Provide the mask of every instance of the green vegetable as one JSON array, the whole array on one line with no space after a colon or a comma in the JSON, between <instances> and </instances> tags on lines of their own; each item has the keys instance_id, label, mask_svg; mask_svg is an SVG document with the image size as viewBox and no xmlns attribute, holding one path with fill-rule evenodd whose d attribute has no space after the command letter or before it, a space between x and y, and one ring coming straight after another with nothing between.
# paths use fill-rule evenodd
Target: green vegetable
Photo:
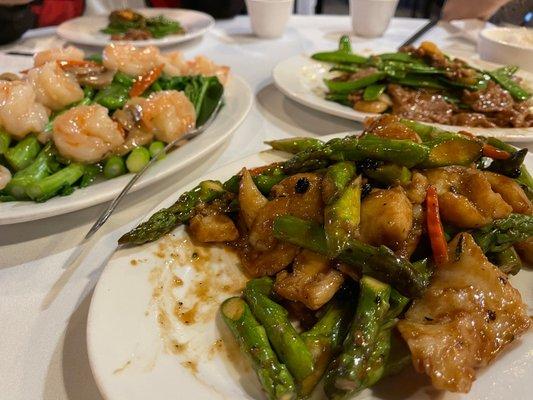
<instances>
[{"instance_id":1,"label":"green vegetable","mask_svg":"<svg viewBox=\"0 0 533 400\"><path fill-rule=\"evenodd\" d=\"M427 160L419 165L420 167L431 168L452 165L462 165L467 166L480 158L482 154L483 144L478 140L460 134L449 132L442 132L436 139L423 143L431 149Z\"/></svg>"},{"instance_id":2,"label":"green vegetable","mask_svg":"<svg viewBox=\"0 0 533 400\"><path fill-rule=\"evenodd\" d=\"M85 60L89 61L93 61L97 63L102 64L103 62L103 58L101 54L96 54L96 53L85 57Z\"/></svg>"},{"instance_id":3,"label":"green vegetable","mask_svg":"<svg viewBox=\"0 0 533 400\"><path fill-rule=\"evenodd\" d=\"M366 368L372 356L380 331L380 327L389 307L390 286L365 275L360 282L360 291L356 314L344 343L342 353L337 356L327 371L324 383L324 389L329 399L343 399L363 389L369 372Z\"/></svg>"},{"instance_id":4,"label":"green vegetable","mask_svg":"<svg viewBox=\"0 0 533 400\"><path fill-rule=\"evenodd\" d=\"M324 230L326 238L328 255L332 258L336 256L348 246L351 238L357 234L360 221L361 203L361 178L358 177L348 184L338 197L325 207L324 214Z\"/></svg>"},{"instance_id":5,"label":"green vegetable","mask_svg":"<svg viewBox=\"0 0 533 400\"><path fill-rule=\"evenodd\" d=\"M9 148L9 146L11 142L11 138L9 134L0 128L0 155L2 155L6 153Z\"/></svg>"},{"instance_id":6,"label":"green vegetable","mask_svg":"<svg viewBox=\"0 0 533 400\"><path fill-rule=\"evenodd\" d=\"M366 87L363 93L363 100L368 101L373 101L378 100L380 96L385 92L386 86L385 84L373 84Z\"/></svg>"},{"instance_id":7,"label":"green vegetable","mask_svg":"<svg viewBox=\"0 0 533 400\"><path fill-rule=\"evenodd\" d=\"M113 79L113 83L115 83L130 89L134 82L134 78L120 71L117 71L114 76Z\"/></svg>"},{"instance_id":8,"label":"green vegetable","mask_svg":"<svg viewBox=\"0 0 533 400\"><path fill-rule=\"evenodd\" d=\"M502 70L502 68L487 72L493 80L510 93L513 98L519 101L525 101L532 95L521 87L509 74L509 70Z\"/></svg>"},{"instance_id":9,"label":"green vegetable","mask_svg":"<svg viewBox=\"0 0 533 400\"><path fill-rule=\"evenodd\" d=\"M282 139L264 142L276 150L282 151L293 154L306 150L310 148L319 148L324 144L321 140L313 138L305 137L298 137L292 138Z\"/></svg>"},{"instance_id":10,"label":"green vegetable","mask_svg":"<svg viewBox=\"0 0 533 400\"><path fill-rule=\"evenodd\" d=\"M489 165L488 170L503 175L513 178L519 178L522 174L522 168L524 160L529 149L525 148L511 153L511 157L504 159L496 159Z\"/></svg>"},{"instance_id":11,"label":"green vegetable","mask_svg":"<svg viewBox=\"0 0 533 400\"><path fill-rule=\"evenodd\" d=\"M310 330L301 334L303 340L313 356L314 360L314 371L299 384L300 388L299 393L301 397L306 397L310 395L315 387L322 377L333 357L340 351L342 344L347 332L352 313L351 310L352 302L334 299L328 305L324 314Z\"/></svg>"},{"instance_id":12,"label":"green vegetable","mask_svg":"<svg viewBox=\"0 0 533 400\"><path fill-rule=\"evenodd\" d=\"M153 141L149 146L150 157L152 158L156 157L159 153L163 151L165 147L165 143L160 141ZM162 153L158 156L158 160L164 159L165 155L166 154Z\"/></svg>"},{"instance_id":13,"label":"green vegetable","mask_svg":"<svg viewBox=\"0 0 533 400\"><path fill-rule=\"evenodd\" d=\"M143 169L150 160L150 152L144 146L140 146L133 149L128 156L126 160L126 166L129 172L136 173Z\"/></svg>"},{"instance_id":14,"label":"green vegetable","mask_svg":"<svg viewBox=\"0 0 533 400\"><path fill-rule=\"evenodd\" d=\"M271 347L264 327L259 324L252 314L246 302L239 298L233 297L223 302L221 306L221 312L223 319L235 338L238 342L242 351L245 353L251 362L261 384L269 399L274 400L291 400L296 398L296 388L292 377L288 371L285 365L280 363Z\"/></svg>"},{"instance_id":15,"label":"green vegetable","mask_svg":"<svg viewBox=\"0 0 533 400\"><path fill-rule=\"evenodd\" d=\"M518 214L511 214L508 218L494 220L491 224L475 230L472 233L473 238L485 253L491 252L492 253L500 252L512 246L513 243L526 240L533 235L533 216Z\"/></svg>"},{"instance_id":16,"label":"green vegetable","mask_svg":"<svg viewBox=\"0 0 533 400\"><path fill-rule=\"evenodd\" d=\"M387 246L372 246L352 238L347 243L343 251L338 254L337 259L353 267L359 275L363 274L371 276L384 282L390 283L394 287L402 294L409 297L418 297L429 284L430 272L422 265L412 263L395 255ZM321 254L328 255L326 236L323 227L316 223L300 219L289 215L276 217L273 225L275 237Z\"/></svg>"},{"instance_id":17,"label":"green vegetable","mask_svg":"<svg viewBox=\"0 0 533 400\"><path fill-rule=\"evenodd\" d=\"M26 192L31 199L37 202L42 202L47 200L61 192L61 191L69 188L85 174L85 166L78 163L71 163L71 164L53 174L32 183L27 187Z\"/></svg>"},{"instance_id":18,"label":"green vegetable","mask_svg":"<svg viewBox=\"0 0 533 400\"><path fill-rule=\"evenodd\" d=\"M173 230L177 226L189 220L195 207L200 204L204 203L208 203L222 196L226 192L221 183L217 181L204 181L190 191L183 193L173 205L167 208L160 210L155 213L146 221L140 224L129 232L123 235L119 240L119 244L132 244L137 245L156 240Z\"/></svg>"},{"instance_id":19,"label":"green vegetable","mask_svg":"<svg viewBox=\"0 0 533 400\"><path fill-rule=\"evenodd\" d=\"M522 263L520 258L515 249L511 246L506 249L496 253L488 255L489 260L494 264L498 266L504 273L508 274L515 275L519 272L522 267Z\"/></svg>"},{"instance_id":20,"label":"green vegetable","mask_svg":"<svg viewBox=\"0 0 533 400\"><path fill-rule=\"evenodd\" d=\"M394 164L389 163L385 163L377 166L376 168L367 168L363 169L364 174L369 177L380 183L387 185L407 185L411 180L412 173L408 168Z\"/></svg>"},{"instance_id":21,"label":"green vegetable","mask_svg":"<svg viewBox=\"0 0 533 400\"><path fill-rule=\"evenodd\" d=\"M353 53L348 53L341 51L333 51L331 52L319 52L312 55L311 58L320 61L334 63L361 64L367 63L367 58L357 54Z\"/></svg>"},{"instance_id":22,"label":"green vegetable","mask_svg":"<svg viewBox=\"0 0 533 400\"><path fill-rule=\"evenodd\" d=\"M408 74L404 77L400 78L396 79L396 78L390 80L396 83L404 86L408 86L425 88L440 89L444 89L445 87L438 79L433 77L422 74L416 75L418 74Z\"/></svg>"},{"instance_id":23,"label":"green vegetable","mask_svg":"<svg viewBox=\"0 0 533 400\"><path fill-rule=\"evenodd\" d=\"M98 92L94 98L95 102L111 110L122 108L126 103L129 99L129 88L120 84L114 83L110 83L112 84L98 91Z\"/></svg>"},{"instance_id":24,"label":"green vegetable","mask_svg":"<svg viewBox=\"0 0 533 400\"><path fill-rule=\"evenodd\" d=\"M356 90L364 88L381 80L386 76L386 72L377 72L372 74L371 74L353 81L344 81L330 80L326 79L325 82L330 92L339 93L350 93Z\"/></svg>"},{"instance_id":25,"label":"green vegetable","mask_svg":"<svg viewBox=\"0 0 533 400\"><path fill-rule=\"evenodd\" d=\"M322 191L324 203L329 204L338 198L343 191L356 174L356 169L354 163L342 161L332 165L327 169L322 182Z\"/></svg>"},{"instance_id":26,"label":"green vegetable","mask_svg":"<svg viewBox=\"0 0 533 400\"><path fill-rule=\"evenodd\" d=\"M51 143L48 143L40 152L33 162L27 167L15 173L3 191L9 195L15 200L24 200L28 199L26 192L27 187L34 182L44 178L57 170L59 166L54 156Z\"/></svg>"},{"instance_id":27,"label":"green vegetable","mask_svg":"<svg viewBox=\"0 0 533 400\"><path fill-rule=\"evenodd\" d=\"M102 170L100 165L98 164L93 164L91 165L85 165L85 170L80 182L79 186L82 188L86 187L92 184L96 179L98 175Z\"/></svg>"},{"instance_id":28,"label":"green vegetable","mask_svg":"<svg viewBox=\"0 0 533 400\"><path fill-rule=\"evenodd\" d=\"M122 175L127 172L125 163L123 158L115 155L108 158L105 162L103 170L104 177L107 179L111 179Z\"/></svg>"},{"instance_id":29,"label":"green vegetable","mask_svg":"<svg viewBox=\"0 0 533 400\"><path fill-rule=\"evenodd\" d=\"M252 313L264 327L270 341L280 360L286 365L288 369L297 381L301 381L311 374L314 370L313 363L313 357L306 345L289 320L288 313L283 307L271 300L268 296L272 290L273 282L271 278L267 277L255 279L248 282L243 292L244 297L250 307Z\"/></svg>"},{"instance_id":30,"label":"green vegetable","mask_svg":"<svg viewBox=\"0 0 533 400\"><path fill-rule=\"evenodd\" d=\"M41 147L35 135L29 135L7 150L4 154L5 158L9 164L15 171L19 171L29 166L36 157L40 151Z\"/></svg>"}]
</instances>

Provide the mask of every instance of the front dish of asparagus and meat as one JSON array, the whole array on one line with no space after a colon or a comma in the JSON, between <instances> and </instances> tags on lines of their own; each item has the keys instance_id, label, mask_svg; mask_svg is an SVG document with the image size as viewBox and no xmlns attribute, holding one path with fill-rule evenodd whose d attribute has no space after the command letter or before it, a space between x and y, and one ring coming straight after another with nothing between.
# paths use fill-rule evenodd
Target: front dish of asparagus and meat
<instances>
[{"instance_id":1,"label":"front dish of asparagus and meat","mask_svg":"<svg viewBox=\"0 0 533 400\"><path fill-rule=\"evenodd\" d=\"M466 132L454 133L388 114L367 122L363 134L323 141L313 138L293 138L268 142L272 149L290 154L285 161L240 171L224 182L210 180L181 195L173 205L158 212L119 239L122 245L137 245L157 240L184 223L190 236L199 242L224 244L238 252L242 269L250 277L240 297L229 298L220 305L221 316L253 367L267 399L285 400L310 397L320 381L327 399L348 399L412 364L417 371L427 375L435 389L465 393L471 389L478 368L485 367L513 341L528 330L532 322L519 292L509 280L533 262L533 180L524 163L526 153L494 138L476 137Z\"/></svg>"},{"instance_id":2,"label":"front dish of asparagus and meat","mask_svg":"<svg viewBox=\"0 0 533 400\"><path fill-rule=\"evenodd\" d=\"M402 48L397 52L377 54L366 57L353 52L349 37L342 36L337 50L314 53L310 58L327 64L329 73L324 82L327 88L326 100L333 101L365 113L389 113L413 120L451 125L491 128L499 127L516 128L533 127L533 107L530 90L523 79L516 75L519 67L507 66L491 70L482 70L473 66L462 60L445 55L433 42L424 42L417 48L410 46Z\"/></svg>"},{"instance_id":3,"label":"front dish of asparagus and meat","mask_svg":"<svg viewBox=\"0 0 533 400\"><path fill-rule=\"evenodd\" d=\"M98 179L111 179L130 172L139 172L153 157L159 157L166 144L174 141L207 121L221 99L229 72L228 67L218 65L201 55L186 61L180 52L161 53L157 47L151 46L141 48L128 44L110 44L104 47L102 54L86 57L85 52L72 46L47 50L37 53L34 58L34 67L19 74L9 73L0 75L0 202L15 201L30 201L43 202L53 197L71 194L77 187L86 187Z\"/></svg>"}]
</instances>

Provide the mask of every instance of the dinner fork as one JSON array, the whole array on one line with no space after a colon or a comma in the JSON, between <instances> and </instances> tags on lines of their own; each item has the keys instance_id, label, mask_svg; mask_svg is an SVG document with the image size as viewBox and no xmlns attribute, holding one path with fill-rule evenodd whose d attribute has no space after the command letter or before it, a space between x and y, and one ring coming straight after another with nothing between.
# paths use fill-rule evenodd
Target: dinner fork
<instances>
[{"instance_id":1,"label":"dinner fork","mask_svg":"<svg viewBox=\"0 0 533 400\"><path fill-rule=\"evenodd\" d=\"M153 156L145 166L132 177L128 183L103 212L84 237L82 243L90 239L105 223L109 218L121 201L134 185L144 174L161 156L166 155L168 151L175 147L179 147L185 142L190 140L198 136L206 130L211 125L223 104L222 97L221 97L209 118L201 125L184 135L169 143L161 150Z\"/></svg>"}]
</instances>

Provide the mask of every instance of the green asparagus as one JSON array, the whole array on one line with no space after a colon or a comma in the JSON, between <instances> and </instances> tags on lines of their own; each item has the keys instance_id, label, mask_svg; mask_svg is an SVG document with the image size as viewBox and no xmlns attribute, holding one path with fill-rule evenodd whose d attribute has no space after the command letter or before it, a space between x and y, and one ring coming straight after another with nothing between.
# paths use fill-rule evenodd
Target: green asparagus
<instances>
[{"instance_id":1,"label":"green asparagus","mask_svg":"<svg viewBox=\"0 0 533 400\"><path fill-rule=\"evenodd\" d=\"M26 194L33 200L37 202L43 202L56 195L61 191L69 188L81 178L85 171L85 167L83 164L75 163L71 163L71 164L49 176L29 184L26 190Z\"/></svg>"},{"instance_id":2,"label":"green asparagus","mask_svg":"<svg viewBox=\"0 0 533 400\"><path fill-rule=\"evenodd\" d=\"M150 153L147 148L143 147L144 146L140 146L133 149L128 156L126 160L126 166L129 172L136 173L143 169L150 160Z\"/></svg>"},{"instance_id":3,"label":"green asparagus","mask_svg":"<svg viewBox=\"0 0 533 400\"><path fill-rule=\"evenodd\" d=\"M379 165L375 168L364 168L363 171L365 175L374 180L380 183L387 185L407 185L411 181L412 173L408 168L394 164L388 163L383 164Z\"/></svg>"},{"instance_id":4,"label":"green asparagus","mask_svg":"<svg viewBox=\"0 0 533 400\"><path fill-rule=\"evenodd\" d=\"M287 367L296 380L301 382L314 371L313 363L313 357L306 345L289 320L287 311L268 297L272 289L273 283L272 279L268 277L264 277L249 281L246 286L243 292L244 297L250 307L252 313L265 328L268 337L279 358Z\"/></svg>"},{"instance_id":5,"label":"green asparagus","mask_svg":"<svg viewBox=\"0 0 533 400\"><path fill-rule=\"evenodd\" d=\"M490 224L481 228L474 230L472 235L477 244L480 246L484 253L495 253L500 252L508 248L514 243L526 240L533 235L533 216L518 214L511 214L509 217L495 220Z\"/></svg>"},{"instance_id":6,"label":"green asparagus","mask_svg":"<svg viewBox=\"0 0 533 400\"><path fill-rule=\"evenodd\" d=\"M499 267L504 273L508 274L515 275L519 272L522 267L522 263L520 258L513 246L496 253L488 254L488 257L491 262Z\"/></svg>"},{"instance_id":7,"label":"green asparagus","mask_svg":"<svg viewBox=\"0 0 533 400\"><path fill-rule=\"evenodd\" d=\"M360 294L355 316L343 345L343 351L331 364L326 374L324 388L329 399L343 399L363 389L368 378L366 368L371 357L380 332L380 327L389 308L390 286L367 276L363 276L360 282Z\"/></svg>"},{"instance_id":8,"label":"green asparagus","mask_svg":"<svg viewBox=\"0 0 533 400\"><path fill-rule=\"evenodd\" d=\"M252 314L246 302L239 298L233 297L223 302L221 306L221 314L226 324L238 342L243 352L247 355L250 360L262 386L269 399L274 400L291 400L296 398L296 388L292 377L284 364L280 363L271 347L264 327L259 324Z\"/></svg>"},{"instance_id":9,"label":"green asparagus","mask_svg":"<svg viewBox=\"0 0 533 400\"><path fill-rule=\"evenodd\" d=\"M37 138L33 135L29 135L7 150L4 155L9 164L15 171L19 171L29 166L36 157L40 151L41 147Z\"/></svg>"},{"instance_id":10,"label":"green asparagus","mask_svg":"<svg viewBox=\"0 0 533 400\"><path fill-rule=\"evenodd\" d=\"M54 172L59 168L59 165L55 159L51 143L48 143L40 152L34 161L26 168L15 173L13 177L3 191L17 200L27 200L28 198L26 190L31 183L42 179L48 176Z\"/></svg>"},{"instance_id":11,"label":"green asparagus","mask_svg":"<svg viewBox=\"0 0 533 400\"><path fill-rule=\"evenodd\" d=\"M0 155L1 155L5 154L8 149L11 142L11 136L0 128Z\"/></svg>"},{"instance_id":12,"label":"green asparagus","mask_svg":"<svg viewBox=\"0 0 533 400\"><path fill-rule=\"evenodd\" d=\"M200 204L204 203L208 203L222 196L226 192L220 182L207 180L202 182L192 190L181 195L177 201L172 206L158 211L152 215L149 219L122 236L119 240L119 244L130 244L137 245L156 240L173 230L177 226L189 220L195 207Z\"/></svg>"},{"instance_id":13,"label":"green asparagus","mask_svg":"<svg viewBox=\"0 0 533 400\"><path fill-rule=\"evenodd\" d=\"M313 356L314 362L314 369L313 373L306 377L300 384L299 394L303 397L310 395L316 385L322 377L332 359L340 350L348 328L352 313L351 310L351 302L346 301L344 302L334 299L328 305L325 313L311 329L301 334L303 340Z\"/></svg>"},{"instance_id":14,"label":"green asparagus","mask_svg":"<svg viewBox=\"0 0 533 400\"><path fill-rule=\"evenodd\" d=\"M294 154L306 150L310 148L319 148L324 144L321 140L313 138L305 137L298 137L296 138L292 138L269 141L265 142L267 144L271 146L275 150L283 151L289 153Z\"/></svg>"},{"instance_id":15,"label":"green asparagus","mask_svg":"<svg viewBox=\"0 0 533 400\"><path fill-rule=\"evenodd\" d=\"M347 184L352 180L355 175L356 171L355 165L350 162L338 162L338 163L331 165L327 170L322 181L322 191L324 203L329 204L338 198L341 193L345 190Z\"/></svg>"},{"instance_id":16,"label":"green asparagus","mask_svg":"<svg viewBox=\"0 0 533 400\"><path fill-rule=\"evenodd\" d=\"M333 258L340 254L348 245L353 237L357 234L360 221L361 205L361 177L358 177L348 184L339 197L325 207L324 214L324 228L327 244L328 256Z\"/></svg>"},{"instance_id":17,"label":"green asparagus","mask_svg":"<svg viewBox=\"0 0 533 400\"><path fill-rule=\"evenodd\" d=\"M105 162L103 170L103 173L106 179L111 179L122 175L127 172L125 163L123 158L119 156L115 155L108 158Z\"/></svg>"},{"instance_id":18,"label":"green asparagus","mask_svg":"<svg viewBox=\"0 0 533 400\"><path fill-rule=\"evenodd\" d=\"M352 239L347 242L346 247L336 258L356 269L359 275L363 274L371 276L391 284L404 295L411 297L419 297L429 283L430 273L419 266L397 256L386 246L371 246L356 239ZM323 227L313 222L300 219L286 214L275 219L274 224L274 237L325 255L328 254L327 242Z\"/></svg>"}]
</instances>

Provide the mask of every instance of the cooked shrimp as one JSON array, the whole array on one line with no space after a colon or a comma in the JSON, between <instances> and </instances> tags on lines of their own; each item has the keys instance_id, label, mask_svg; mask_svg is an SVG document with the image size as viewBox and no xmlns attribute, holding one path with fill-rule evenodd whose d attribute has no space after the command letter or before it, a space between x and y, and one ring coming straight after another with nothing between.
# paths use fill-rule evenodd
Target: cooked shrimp
<instances>
[{"instance_id":1,"label":"cooked shrimp","mask_svg":"<svg viewBox=\"0 0 533 400\"><path fill-rule=\"evenodd\" d=\"M229 73L229 67L225 66L221 66L214 63L214 62L203 56L198 56L193 59L187 62L188 67L187 72L190 76L191 75L216 76L222 84L225 84L227 81Z\"/></svg>"},{"instance_id":2,"label":"cooked shrimp","mask_svg":"<svg viewBox=\"0 0 533 400\"><path fill-rule=\"evenodd\" d=\"M164 64L164 73L170 76L179 76L186 75L188 71L188 67L187 62L184 60L182 52L177 51L162 54L160 57L160 63Z\"/></svg>"},{"instance_id":3,"label":"cooked shrimp","mask_svg":"<svg viewBox=\"0 0 533 400\"><path fill-rule=\"evenodd\" d=\"M139 76L151 70L160 64L160 53L158 48L154 46L140 47L136 47L131 44L122 44L112 43L105 46L103 53L103 63L106 68L113 70L118 70L132 76Z\"/></svg>"},{"instance_id":4,"label":"cooked shrimp","mask_svg":"<svg viewBox=\"0 0 533 400\"><path fill-rule=\"evenodd\" d=\"M183 92L172 90L152 93L142 105L142 121L148 131L154 134L157 139L168 143L182 136L195 126L196 118L195 110L193 105Z\"/></svg>"},{"instance_id":5,"label":"cooked shrimp","mask_svg":"<svg viewBox=\"0 0 533 400\"><path fill-rule=\"evenodd\" d=\"M106 107L98 105L87 105L72 108L55 118L53 125L53 140L57 148L61 155L71 160L81 162L92 163L100 161L109 153L124 142L123 134L118 124L109 117Z\"/></svg>"},{"instance_id":6,"label":"cooked shrimp","mask_svg":"<svg viewBox=\"0 0 533 400\"><path fill-rule=\"evenodd\" d=\"M491 185L492 190L500 194L506 203L507 203L512 207L514 212L524 214L531 215L533 212L533 206L524 191L515 180L505 176L491 172L483 172Z\"/></svg>"},{"instance_id":7,"label":"cooked shrimp","mask_svg":"<svg viewBox=\"0 0 533 400\"><path fill-rule=\"evenodd\" d=\"M48 110L42 105L36 102L36 95L32 87L29 83L18 81L9 82L7 81L0 81L0 125L12 136L16 139L21 139L31 132L38 133L43 131L48 121Z\"/></svg>"},{"instance_id":8,"label":"cooked shrimp","mask_svg":"<svg viewBox=\"0 0 533 400\"><path fill-rule=\"evenodd\" d=\"M0 166L0 190L4 189L12 178L11 172L5 167L1 165Z\"/></svg>"},{"instance_id":9,"label":"cooked shrimp","mask_svg":"<svg viewBox=\"0 0 533 400\"><path fill-rule=\"evenodd\" d=\"M74 77L64 72L60 66L55 62L49 62L40 67L31 69L28 73L28 80L33 86L37 96L37 101L54 110L59 110L68 105L83 99L84 94L82 89Z\"/></svg>"},{"instance_id":10,"label":"cooked shrimp","mask_svg":"<svg viewBox=\"0 0 533 400\"><path fill-rule=\"evenodd\" d=\"M84 51L76 47L72 46L65 47L54 48L46 50L39 52L34 55L34 66L37 67L41 66L51 61L76 60L84 60L85 55Z\"/></svg>"}]
</instances>

